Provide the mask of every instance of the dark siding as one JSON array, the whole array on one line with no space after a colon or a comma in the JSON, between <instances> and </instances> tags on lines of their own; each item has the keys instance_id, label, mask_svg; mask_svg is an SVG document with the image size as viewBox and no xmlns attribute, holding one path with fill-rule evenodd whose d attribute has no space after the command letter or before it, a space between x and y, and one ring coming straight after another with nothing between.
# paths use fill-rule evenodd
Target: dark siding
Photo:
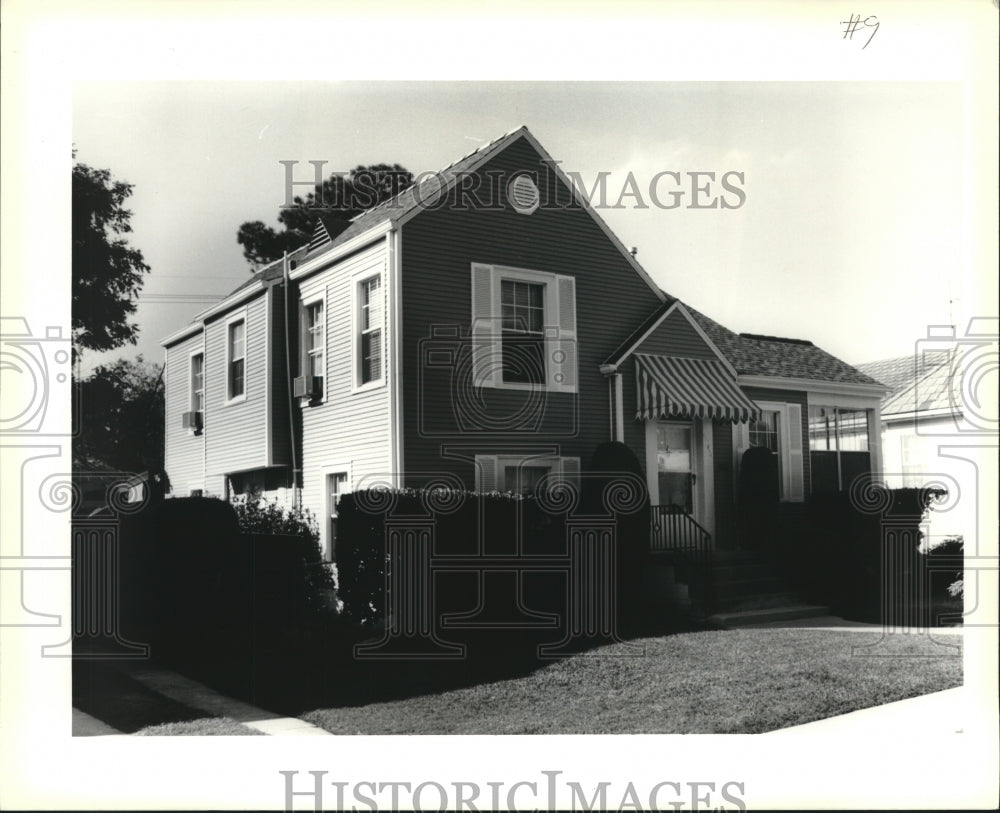
<instances>
[{"instance_id":1,"label":"dark siding","mask_svg":"<svg viewBox=\"0 0 1000 813\"><path fill-rule=\"evenodd\" d=\"M790 403L795 403L801 405L801 425L803 453L804 493L807 497L811 492L811 482L810 459L808 445L808 413L807 394L804 392L768 389L756 387L741 387L747 396L755 401L766 401Z\"/></svg>"},{"instance_id":2,"label":"dark siding","mask_svg":"<svg viewBox=\"0 0 1000 813\"><path fill-rule=\"evenodd\" d=\"M687 319L681 313L674 311L642 342L635 352L649 354L702 359L717 359L716 355Z\"/></svg>"},{"instance_id":3,"label":"dark siding","mask_svg":"<svg viewBox=\"0 0 1000 813\"><path fill-rule=\"evenodd\" d=\"M445 468L461 475L471 487L474 470L469 463L447 464L441 457L441 446L460 444L474 452L487 453L513 446L519 450L558 443L561 455L578 456L585 465L597 444L610 438L608 386L598 367L638 325L660 305L660 300L584 210L541 208L528 217L517 213L503 202L503 211L459 211L447 206L423 211L402 228L402 261L404 461L407 472L429 472ZM461 431L455 427L453 404L452 376L448 370L430 369L421 364L433 325L458 325L465 334L471 325L471 262L505 265L576 277L579 394L546 394L541 422L520 432ZM538 155L522 138L481 169L480 177L501 170L507 179L518 170L537 172L543 200L556 197L556 178L544 172ZM511 414L524 399L521 393L484 389L480 393L492 414ZM634 415L634 406L624 419L628 427ZM467 345L463 340L444 339L444 343Z\"/></svg>"}]
</instances>

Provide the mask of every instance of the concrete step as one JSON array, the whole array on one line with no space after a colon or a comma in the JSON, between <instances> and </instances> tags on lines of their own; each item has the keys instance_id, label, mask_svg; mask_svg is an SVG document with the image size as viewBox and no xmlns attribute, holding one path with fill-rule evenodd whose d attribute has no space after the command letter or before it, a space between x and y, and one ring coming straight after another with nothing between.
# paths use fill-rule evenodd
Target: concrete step
<instances>
[{"instance_id":1,"label":"concrete step","mask_svg":"<svg viewBox=\"0 0 1000 813\"><path fill-rule=\"evenodd\" d=\"M707 622L711 625L723 629L727 629L756 624L760 624L778 621L787 621L811 617L826 616L830 614L830 608L825 606L798 604L787 604L782 606L716 613L708 617Z\"/></svg>"},{"instance_id":2,"label":"concrete step","mask_svg":"<svg viewBox=\"0 0 1000 813\"><path fill-rule=\"evenodd\" d=\"M714 607L716 611L725 612L747 611L761 609L777 608L800 604L799 598L790 592L781 590L779 591L751 593L743 596L715 597Z\"/></svg>"},{"instance_id":3,"label":"concrete step","mask_svg":"<svg viewBox=\"0 0 1000 813\"><path fill-rule=\"evenodd\" d=\"M770 578L775 576L775 570L764 563L754 562L748 562L739 564L711 565L712 580L716 583L731 581L744 581L757 578Z\"/></svg>"},{"instance_id":4,"label":"concrete step","mask_svg":"<svg viewBox=\"0 0 1000 813\"><path fill-rule=\"evenodd\" d=\"M781 592L788 588L783 580L775 576L742 580L714 581L713 589L714 595L718 598L726 598L748 596Z\"/></svg>"}]
</instances>

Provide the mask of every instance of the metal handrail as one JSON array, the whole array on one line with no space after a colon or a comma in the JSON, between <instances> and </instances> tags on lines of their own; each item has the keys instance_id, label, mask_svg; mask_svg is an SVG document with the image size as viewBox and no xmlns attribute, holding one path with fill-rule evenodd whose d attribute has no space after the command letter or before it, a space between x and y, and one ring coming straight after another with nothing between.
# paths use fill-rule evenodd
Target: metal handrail
<instances>
[{"instance_id":1,"label":"metal handrail","mask_svg":"<svg viewBox=\"0 0 1000 813\"><path fill-rule=\"evenodd\" d=\"M651 509L650 551L678 553L695 558L708 557L711 549L711 534L688 513L674 506L654 505Z\"/></svg>"}]
</instances>

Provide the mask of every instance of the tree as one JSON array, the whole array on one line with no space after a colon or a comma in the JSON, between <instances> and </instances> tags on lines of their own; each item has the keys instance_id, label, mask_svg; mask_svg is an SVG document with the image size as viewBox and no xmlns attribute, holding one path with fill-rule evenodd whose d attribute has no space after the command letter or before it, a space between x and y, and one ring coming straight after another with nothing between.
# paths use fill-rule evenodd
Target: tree
<instances>
[{"instance_id":1,"label":"tree","mask_svg":"<svg viewBox=\"0 0 1000 813\"><path fill-rule=\"evenodd\" d=\"M242 223L237 234L237 241L243 248L244 256L254 269L280 258L285 251L291 251L310 242L321 214L333 215L344 223L359 214L395 196L413 183L413 174L398 164L376 164L356 167L346 175L333 174L305 198L295 197L292 206L282 208L278 220L285 230L278 231L259 220Z\"/></svg>"},{"instance_id":2,"label":"tree","mask_svg":"<svg viewBox=\"0 0 1000 813\"><path fill-rule=\"evenodd\" d=\"M162 365L147 364L141 354L133 360L121 359L95 368L89 377L79 382L78 404L80 433L74 440L72 449L74 468L81 470L104 470L128 472L162 471L164 462L164 394Z\"/></svg>"},{"instance_id":3,"label":"tree","mask_svg":"<svg viewBox=\"0 0 1000 813\"><path fill-rule=\"evenodd\" d=\"M109 350L136 341L138 327L128 319L136 310L136 301L145 274L149 270L140 251L130 246L122 236L131 232L131 212L123 204L132 193L133 185L113 179L109 170L93 168L85 164L75 163L72 172L72 328L74 349Z\"/></svg>"}]
</instances>

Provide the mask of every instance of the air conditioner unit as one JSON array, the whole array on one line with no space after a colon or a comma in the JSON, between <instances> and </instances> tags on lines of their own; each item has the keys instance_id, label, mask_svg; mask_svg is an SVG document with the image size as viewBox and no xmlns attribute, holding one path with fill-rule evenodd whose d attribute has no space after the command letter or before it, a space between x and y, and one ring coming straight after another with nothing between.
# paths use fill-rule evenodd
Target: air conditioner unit
<instances>
[{"instance_id":1,"label":"air conditioner unit","mask_svg":"<svg viewBox=\"0 0 1000 813\"><path fill-rule=\"evenodd\" d=\"M323 378L318 376L299 376L294 379L293 384L293 393L295 397L307 397L312 399L320 397L322 393L323 382Z\"/></svg>"},{"instance_id":2,"label":"air conditioner unit","mask_svg":"<svg viewBox=\"0 0 1000 813\"><path fill-rule=\"evenodd\" d=\"M198 411L190 411L182 413L182 427L189 429L198 430L202 429L202 412Z\"/></svg>"}]
</instances>

